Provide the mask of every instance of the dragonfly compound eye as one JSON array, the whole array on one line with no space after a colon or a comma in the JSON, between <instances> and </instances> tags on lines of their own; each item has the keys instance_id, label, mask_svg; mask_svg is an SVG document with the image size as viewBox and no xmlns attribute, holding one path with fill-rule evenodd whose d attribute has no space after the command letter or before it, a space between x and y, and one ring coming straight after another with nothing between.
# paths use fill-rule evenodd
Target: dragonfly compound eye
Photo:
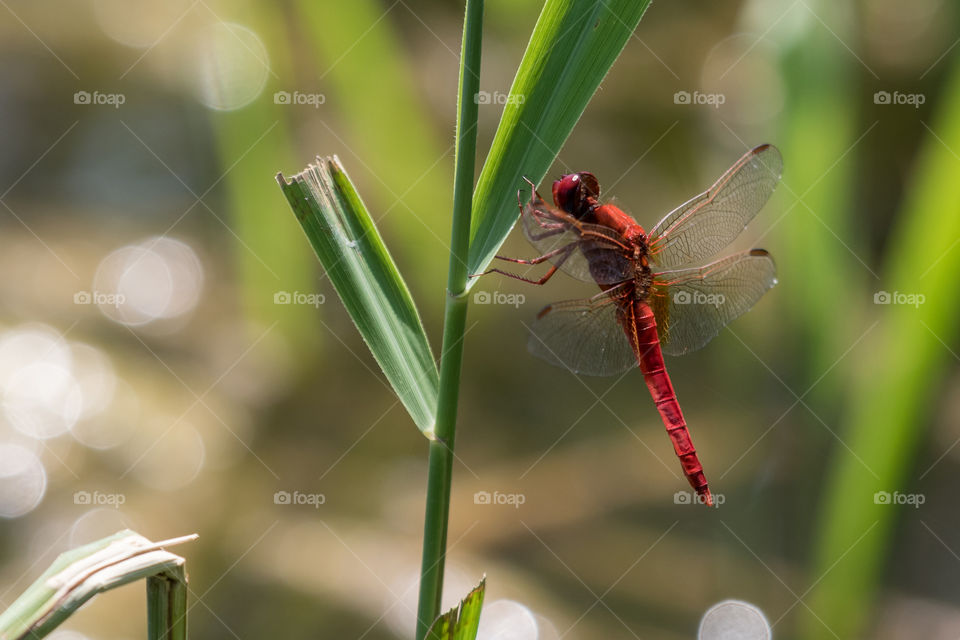
<instances>
[{"instance_id":1,"label":"dragonfly compound eye","mask_svg":"<svg viewBox=\"0 0 960 640\"><path fill-rule=\"evenodd\" d=\"M556 206L565 211L579 218L585 217L596 205L599 194L599 185L595 176L587 171L564 175L558 180L553 183L553 195Z\"/></svg>"}]
</instances>

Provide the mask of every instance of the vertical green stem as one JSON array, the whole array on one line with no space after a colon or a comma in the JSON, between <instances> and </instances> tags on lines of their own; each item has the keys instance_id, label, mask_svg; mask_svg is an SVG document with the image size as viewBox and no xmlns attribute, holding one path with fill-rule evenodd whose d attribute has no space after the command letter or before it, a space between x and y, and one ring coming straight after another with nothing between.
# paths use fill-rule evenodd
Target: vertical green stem
<instances>
[{"instance_id":1,"label":"vertical green stem","mask_svg":"<svg viewBox=\"0 0 960 640\"><path fill-rule=\"evenodd\" d=\"M467 308L466 286L468 277L467 264L475 166L478 106L479 80L482 34L483 0L467 0L460 64L452 232L440 370L439 395L435 441L430 442L428 480L416 638L423 640L431 624L440 614L447 532L459 386Z\"/></svg>"},{"instance_id":2,"label":"vertical green stem","mask_svg":"<svg viewBox=\"0 0 960 640\"><path fill-rule=\"evenodd\" d=\"M187 640L187 598L186 573L182 566L164 573L147 578L148 640Z\"/></svg>"}]
</instances>

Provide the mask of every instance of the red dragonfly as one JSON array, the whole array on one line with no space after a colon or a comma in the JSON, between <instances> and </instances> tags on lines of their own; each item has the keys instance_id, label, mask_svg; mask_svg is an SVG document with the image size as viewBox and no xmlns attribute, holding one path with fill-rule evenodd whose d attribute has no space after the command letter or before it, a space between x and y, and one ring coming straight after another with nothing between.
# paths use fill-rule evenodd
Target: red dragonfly
<instances>
[{"instance_id":1,"label":"red dragonfly","mask_svg":"<svg viewBox=\"0 0 960 640\"><path fill-rule=\"evenodd\" d=\"M752 249L701 265L734 240L768 200L779 180L783 161L776 147L762 144L746 153L707 190L667 214L648 234L632 217L613 204L600 204L597 178L587 171L565 175L553 183L553 206L543 200L530 180L531 198L525 205L517 193L525 236L542 255L533 259L497 258L531 266L548 261L553 264L541 279L533 280L497 269L488 270L542 286L559 269L581 280L597 283L602 291L591 299L556 302L539 311L527 346L535 356L583 375L613 375L639 365L690 484L705 504L713 506L710 489L664 364L663 354L681 355L703 347L727 324L751 308L765 292L776 284L775 264L766 250Z\"/></svg>"}]
</instances>

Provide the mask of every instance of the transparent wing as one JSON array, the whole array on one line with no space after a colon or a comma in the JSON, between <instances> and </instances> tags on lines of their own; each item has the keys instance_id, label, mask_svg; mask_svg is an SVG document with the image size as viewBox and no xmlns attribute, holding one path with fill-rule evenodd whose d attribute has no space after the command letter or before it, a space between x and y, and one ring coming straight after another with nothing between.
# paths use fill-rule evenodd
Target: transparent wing
<instances>
[{"instance_id":1,"label":"transparent wing","mask_svg":"<svg viewBox=\"0 0 960 640\"><path fill-rule=\"evenodd\" d=\"M656 273L650 296L650 304L654 311L663 352L672 355L681 355L701 348L720 332L724 326L747 311L777 282L774 262L765 250L755 249L730 256L699 268L681 269Z\"/></svg>"},{"instance_id":2,"label":"transparent wing","mask_svg":"<svg viewBox=\"0 0 960 640\"><path fill-rule=\"evenodd\" d=\"M585 223L547 203L532 188L531 199L521 207L523 230L529 242L543 255L556 252L550 261L566 273L580 280L602 284L615 284L632 278L636 267L625 255L625 247L615 232L603 226Z\"/></svg>"},{"instance_id":3,"label":"transparent wing","mask_svg":"<svg viewBox=\"0 0 960 640\"><path fill-rule=\"evenodd\" d=\"M617 374L637 365L637 361L624 331L619 323L617 306L609 297L602 297L596 300L574 300L555 303L543 309L532 326L528 346L529 351L534 355L556 366L560 366L579 374L602 376Z\"/></svg>"},{"instance_id":4,"label":"transparent wing","mask_svg":"<svg viewBox=\"0 0 960 640\"><path fill-rule=\"evenodd\" d=\"M781 176L783 158L773 145L761 145L746 153L708 190L685 203L663 218L650 232L648 242L652 261L661 266L671 268L703 260L714 255L735 239L769 199Z\"/></svg>"}]
</instances>

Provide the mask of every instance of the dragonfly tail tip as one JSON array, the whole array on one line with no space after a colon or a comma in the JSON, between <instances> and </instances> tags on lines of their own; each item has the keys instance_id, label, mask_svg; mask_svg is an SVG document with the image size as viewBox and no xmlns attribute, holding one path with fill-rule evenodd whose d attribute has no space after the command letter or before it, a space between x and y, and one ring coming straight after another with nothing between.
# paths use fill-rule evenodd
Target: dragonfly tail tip
<instances>
[{"instance_id":1,"label":"dragonfly tail tip","mask_svg":"<svg viewBox=\"0 0 960 640\"><path fill-rule=\"evenodd\" d=\"M714 507L714 501L711 493L708 487L701 487L700 491L704 504L708 507Z\"/></svg>"}]
</instances>

